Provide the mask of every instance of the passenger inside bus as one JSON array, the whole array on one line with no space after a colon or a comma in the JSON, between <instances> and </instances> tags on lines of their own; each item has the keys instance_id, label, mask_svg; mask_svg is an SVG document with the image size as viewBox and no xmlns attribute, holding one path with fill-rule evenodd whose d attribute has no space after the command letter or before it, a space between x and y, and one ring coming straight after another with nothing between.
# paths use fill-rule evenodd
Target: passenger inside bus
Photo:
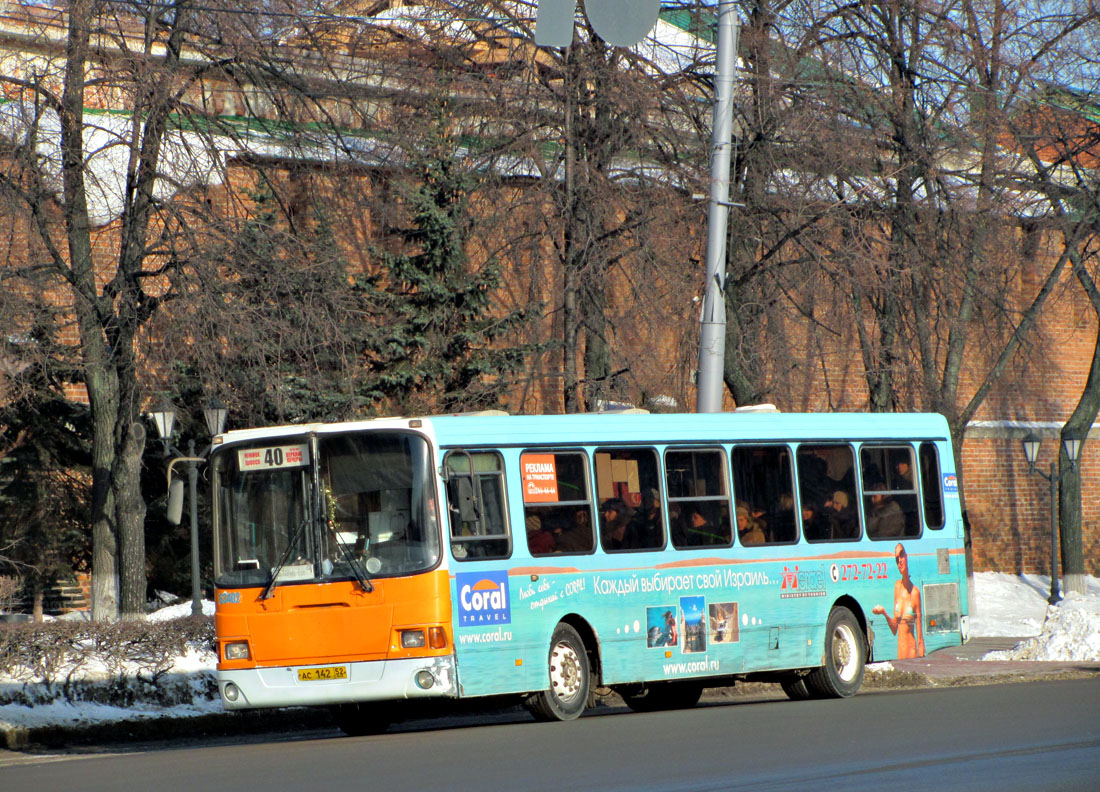
<instances>
[{"instance_id":1,"label":"passenger inside bus","mask_svg":"<svg viewBox=\"0 0 1100 792\"><path fill-rule=\"evenodd\" d=\"M543 528L541 519L536 515L528 515L525 519L525 525L528 547L532 555L544 555L554 553L558 547L552 531Z\"/></svg>"},{"instance_id":2,"label":"passenger inside bus","mask_svg":"<svg viewBox=\"0 0 1100 792\"><path fill-rule=\"evenodd\" d=\"M663 544L663 529L661 515L661 504L659 492L654 488L645 488L641 494L642 504L640 510L636 511L628 531L631 538L631 544L636 548L660 548Z\"/></svg>"},{"instance_id":3,"label":"passenger inside bus","mask_svg":"<svg viewBox=\"0 0 1100 792\"><path fill-rule=\"evenodd\" d=\"M729 534L728 529L716 524L709 510L698 504L692 504L687 507L682 525L683 545L690 546L724 545L729 543Z\"/></svg>"},{"instance_id":4,"label":"passenger inside bus","mask_svg":"<svg viewBox=\"0 0 1100 792\"><path fill-rule=\"evenodd\" d=\"M803 534L807 540L814 541L828 538L829 528L828 520L824 510L824 502L819 501L817 497L809 498L804 496L801 510Z\"/></svg>"},{"instance_id":5,"label":"passenger inside bus","mask_svg":"<svg viewBox=\"0 0 1100 792\"><path fill-rule=\"evenodd\" d=\"M764 510L752 507L746 500L738 499L736 507L736 514L738 533L741 543L747 545L763 544L766 540L765 529L767 524L763 518Z\"/></svg>"},{"instance_id":6,"label":"passenger inside bus","mask_svg":"<svg viewBox=\"0 0 1100 792\"><path fill-rule=\"evenodd\" d=\"M916 492L914 476L908 449L904 449L903 453L897 455L894 465L894 489ZM918 536L920 532L917 498L906 495L895 498L905 517L905 536Z\"/></svg>"},{"instance_id":7,"label":"passenger inside bus","mask_svg":"<svg viewBox=\"0 0 1100 792\"><path fill-rule=\"evenodd\" d=\"M891 495L886 493L886 483L876 482L868 488L868 500L867 531L868 535L874 538L889 537L905 536L906 524L905 516L901 508Z\"/></svg>"},{"instance_id":8,"label":"passenger inside bus","mask_svg":"<svg viewBox=\"0 0 1100 792\"><path fill-rule=\"evenodd\" d=\"M859 538L858 516L850 505L850 498L847 492L837 489L825 503L825 514L829 524L828 537L834 540Z\"/></svg>"},{"instance_id":9,"label":"passenger inside bus","mask_svg":"<svg viewBox=\"0 0 1100 792\"><path fill-rule=\"evenodd\" d=\"M772 543L791 542L797 539L797 529L794 510L795 506L793 494L788 491L779 496L776 508L773 512L768 522L770 529L766 535L767 541Z\"/></svg>"},{"instance_id":10,"label":"passenger inside bus","mask_svg":"<svg viewBox=\"0 0 1100 792\"><path fill-rule=\"evenodd\" d=\"M555 529L556 551L566 553L587 552L593 549L593 534L588 506L575 509L570 520L559 527Z\"/></svg>"},{"instance_id":11,"label":"passenger inside bus","mask_svg":"<svg viewBox=\"0 0 1100 792\"><path fill-rule=\"evenodd\" d=\"M627 535L632 513L628 506L620 498L609 498L601 505L601 541L605 550L617 550L632 549L632 543Z\"/></svg>"}]
</instances>

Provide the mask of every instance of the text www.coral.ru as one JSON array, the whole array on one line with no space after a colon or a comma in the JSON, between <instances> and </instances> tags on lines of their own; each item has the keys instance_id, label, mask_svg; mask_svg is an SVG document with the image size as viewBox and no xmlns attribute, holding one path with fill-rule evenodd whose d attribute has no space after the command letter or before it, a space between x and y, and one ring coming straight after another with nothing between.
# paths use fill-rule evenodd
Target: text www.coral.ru
<instances>
[{"instance_id":1,"label":"text www.coral.ru","mask_svg":"<svg viewBox=\"0 0 1100 792\"><path fill-rule=\"evenodd\" d=\"M492 643L512 640L512 632L499 628L492 632L485 633L465 634L459 635L459 641L463 644L469 644Z\"/></svg>"},{"instance_id":2,"label":"text www.coral.ru","mask_svg":"<svg viewBox=\"0 0 1100 792\"><path fill-rule=\"evenodd\" d=\"M664 664L663 668L665 675L673 675L677 674L710 671L718 671L721 663L717 660L709 660L704 658L702 660L687 662L668 663Z\"/></svg>"}]
</instances>

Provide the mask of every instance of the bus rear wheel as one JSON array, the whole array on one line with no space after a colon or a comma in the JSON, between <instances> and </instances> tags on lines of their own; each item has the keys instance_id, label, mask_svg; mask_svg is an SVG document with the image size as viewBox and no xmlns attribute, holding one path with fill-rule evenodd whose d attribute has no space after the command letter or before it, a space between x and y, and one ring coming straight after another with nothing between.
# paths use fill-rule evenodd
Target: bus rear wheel
<instances>
[{"instance_id":1,"label":"bus rear wheel","mask_svg":"<svg viewBox=\"0 0 1100 792\"><path fill-rule=\"evenodd\" d=\"M617 690L630 710L637 712L650 712L692 708L699 702L704 686L699 682L686 681L684 682L669 682L657 683L646 686Z\"/></svg>"},{"instance_id":2,"label":"bus rear wheel","mask_svg":"<svg viewBox=\"0 0 1100 792\"><path fill-rule=\"evenodd\" d=\"M383 733L393 721L392 713L384 704L376 703L366 704L350 703L330 706L330 712L336 725L348 736L363 736Z\"/></svg>"},{"instance_id":3,"label":"bus rear wheel","mask_svg":"<svg viewBox=\"0 0 1100 792\"><path fill-rule=\"evenodd\" d=\"M826 627L824 653L825 664L809 673L805 678L807 689L818 698L845 698L854 695L860 688L864 673L867 650L862 629L852 612L844 606L838 606L831 611Z\"/></svg>"},{"instance_id":4,"label":"bus rear wheel","mask_svg":"<svg viewBox=\"0 0 1100 792\"><path fill-rule=\"evenodd\" d=\"M559 623L552 636L549 654L549 689L532 694L526 699L525 706L536 719L548 721L567 721L578 718L587 706L591 684L591 675L588 655L583 642L576 630L568 624Z\"/></svg>"}]
</instances>

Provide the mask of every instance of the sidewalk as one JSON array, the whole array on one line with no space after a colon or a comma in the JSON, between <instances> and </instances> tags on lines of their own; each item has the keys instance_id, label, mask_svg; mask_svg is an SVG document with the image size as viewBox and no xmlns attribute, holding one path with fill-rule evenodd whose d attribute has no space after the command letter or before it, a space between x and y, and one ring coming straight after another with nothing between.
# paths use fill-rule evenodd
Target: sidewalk
<instances>
[{"instance_id":1,"label":"sidewalk","mask_svg":"<svg viewBox=\"0 0 1100 792\"><path fill-rule=\"evenodd\" d=\"M996 637L972 638L965 644L936 651L925 657L890 661L895 670L924 675L934 684L952 680L957 684L980 683L983 679L987 681L1007 681L1006 677L1016 677L1022 679L1037 679L1061 676L1100 675L1100 662L1054 662L1019 660L1003 661L984 661L980 659L988 652L1012 649L1026 638Z\"/></svg>"}]
</instances>

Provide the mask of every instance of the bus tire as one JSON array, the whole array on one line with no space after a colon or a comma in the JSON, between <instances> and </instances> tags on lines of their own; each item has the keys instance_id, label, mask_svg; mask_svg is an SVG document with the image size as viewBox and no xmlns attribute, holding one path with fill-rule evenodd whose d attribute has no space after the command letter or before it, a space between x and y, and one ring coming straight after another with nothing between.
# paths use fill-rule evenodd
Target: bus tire
<instances>
[{"instance_id":1,"label":"bus tire","mask_svg":"<svg viewBox=\"0 0 1100 792\"><path fill-rule=\"evenodd\" d=\"M639 688L635 687L618 691L628 707L634 712L651 712L680 709L688 709L694 707L700 699L703 689L702 683L691 681L671 682L657 683Z\"/></svg>"},{"instance_id":2,"label":"bus tire","mask_svg":"<svg viewBox=\"0 0 1100 792\"><path fill-rule=\"evenodd\" d=\"M791 701L799 701L808 700L814 697L813 692L808 687L805 676L793 674L780 680L780 684L784 692Z\"/></svg>"},{"instance_id":3,"label":"bus tire","mask_svg":"<svg viewBox=\"0 0 1100 792\"><path fill-rule=\"evenodd\" d=\"M532 694L526 699L525 706L536 719L547 721L569 721L579 717L588 704L591 685L591 677L589 660L585 646L577 631L568 624L559 623L555 629L551 640L549 654L549 689Z\"/></svg>"},{"instance_id":4,"label":"bus tire","mask_svg":"<svg viewBox=\"0 0 1100 792\"><path fill-rule=\"evenodd\" d=\"M391 713L385 705L378 703L366 704L351 703L331 706L329 709L335 723L345 735L354 737L380 734L386 731L393 720Z\"/></svg>"},{"instance_id":5,"label":"bus tire","mask_svg":"<svg viewBox=\"0 0 1100 792\"><path fill-rule=\"evenodd\" d=\"M805 677L807 689L818 698L845 698L854 695L860 688L864 674L867 651L863 632L856 618L848 608L839 605L831 611L826 627L824 653L825 664L811 672Z\"/></svg>"}]
</instances>

